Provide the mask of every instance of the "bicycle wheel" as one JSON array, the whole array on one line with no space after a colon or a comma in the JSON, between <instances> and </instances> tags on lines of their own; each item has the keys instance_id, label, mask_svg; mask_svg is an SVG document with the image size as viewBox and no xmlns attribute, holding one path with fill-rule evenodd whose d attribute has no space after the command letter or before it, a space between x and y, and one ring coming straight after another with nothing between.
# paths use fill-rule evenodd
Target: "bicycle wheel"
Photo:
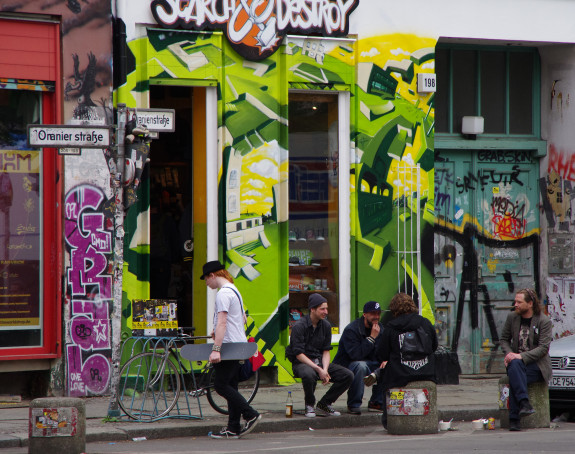
<instances>
[{"instance_id":1,"label":"bicycle wheel","mask_svg":"<svg viewBox=\"0 0 575 454\"><path fill-rule=\"evenodd\" d=\"M214 390L214 368L209 373L209 385L206 390L207 398L213 409L222 414L228 415L227 401ZM248 403L252 402L256 394L260 384L259 369L249 380L243 381L238 384L238 390L244 397Z\"/></svg>"},{"instance_id":2,"label":"bicycle wheel","mask_svg":"<svg viewBox=\"0 0 575 454\"><path fill-rule=\"evenodd\" d=\"M118 403L121 408L130 418L142 421L154 421L167 415L177 403L180 391L180 379L178 369L171 359L166 357L162 354L148 352L138 354L125 363L120 372L117 396Z\"/></svg>"}]
</instances>

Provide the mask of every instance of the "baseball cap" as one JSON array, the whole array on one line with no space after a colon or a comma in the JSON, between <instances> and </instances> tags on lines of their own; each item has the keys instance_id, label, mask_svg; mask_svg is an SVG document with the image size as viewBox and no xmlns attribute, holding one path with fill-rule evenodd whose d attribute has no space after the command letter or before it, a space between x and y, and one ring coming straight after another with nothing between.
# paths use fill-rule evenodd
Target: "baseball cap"
<instances>
[{"instance_id":1,"label":"baseball cap","mask_svg":"<svg viewBox=\"0 0 575 454\"><path fill-rule=\"evenodd\" d=\"M378 302L372 301L368 301L368 302L364 304L363 311L363 313L367 313L376 311L381 312L381 308Z\"/></svg>"}]
</instances>

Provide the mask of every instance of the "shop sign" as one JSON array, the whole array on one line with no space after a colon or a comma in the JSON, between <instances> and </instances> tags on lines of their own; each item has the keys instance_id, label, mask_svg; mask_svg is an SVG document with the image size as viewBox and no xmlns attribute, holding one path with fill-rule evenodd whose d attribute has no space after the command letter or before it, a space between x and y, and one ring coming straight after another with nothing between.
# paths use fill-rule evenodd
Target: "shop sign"
<instances>
[{"instance_id":1,"label":"shop sign","mask_svg":"<svg viewBox=\"0 0 575 454\"><path fill-rule=\"evenodd\" d=\"M286 34L319 35L330 37L344 36L348 34L350 13L359 5L359 0L153 0L151 4L151 12L159 25L171 29L178 28L195 30L214 29L223 29L232 47L243 57L249 60L261 60L273 54L280 46L283 38Z\"/></svg>"}]
</instances>

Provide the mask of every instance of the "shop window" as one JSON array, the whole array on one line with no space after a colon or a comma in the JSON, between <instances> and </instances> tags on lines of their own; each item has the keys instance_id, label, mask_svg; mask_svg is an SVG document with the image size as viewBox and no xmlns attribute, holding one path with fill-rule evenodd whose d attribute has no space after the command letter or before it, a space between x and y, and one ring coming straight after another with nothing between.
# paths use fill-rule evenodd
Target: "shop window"
<instances>
[{"instance_id":1,"label":"shop window","mask_svg":"<svg viewBox=\"0 0 575 454\"><path fill-rule=\"evenodd\" d=\"M315 292L321 293L328 301L329 311L328 319L336 331L340 324L340 259L339 164L339 153L340 147L338 136L340 123L337 94L290 93L289 102L289 291L290 322L308 313L307 304L309 295Z\"/></svg>"},{"instance_id":2,"label":"shop window","mask_svg":"<svg viewBox=\"0 0 575 454\"><path fill-rule=\"evenodd\" d=\"M536 49L525 48L493 47L480 49L469 46L452 46L445 44L439 44L436 49L436 69L438 84L435 105L436 133L461 134L462 116L482 116L484 120L484 135L519 135L533 137L539 137L539 114L535 106L539 99L539 57Z\"/></svg>"},{"instance_id":3,"label":"shop window","mask_svg":"<svg viewBox=\"0 0 575 454\"><path fill-rule=\"evenodd\" d=\"M46 228L51 231L52 226L44 224L43 206L45 198L43 177L44 161L41 151L27 148L27 125L41 123L43 94L39 91L0 89L0 352L4 349L41 348L46 347L45 318L46 310L44 298L45 288L42 283L44 279L44 245Z\"/></svg>"}]
</instances>

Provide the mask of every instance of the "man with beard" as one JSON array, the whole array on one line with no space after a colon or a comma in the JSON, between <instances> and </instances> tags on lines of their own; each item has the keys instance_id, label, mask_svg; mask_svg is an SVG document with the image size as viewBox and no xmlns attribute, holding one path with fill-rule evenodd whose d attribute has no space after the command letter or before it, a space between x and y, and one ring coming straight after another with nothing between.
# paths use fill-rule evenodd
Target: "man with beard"
<instances>
[{"instance_id":1,"label":"man with beard","mask_svg":"<svg viewBox=\"0 0 575 454\"><path fill-rule=\"evenodd\" d=\"M380 322L381 310L380 304L372 300L364 304L362 316L350 323L344 330L340 339L338 351L333 362L348 368L354 373L354 378L347 395L347 404L349 413L355 415L361 415L361 408L364 391L363 378L382 366L376 359L376 353L380 346L382 337L383 326ZM382 411L383 396L380 385L375 385L372 390L372 394L368 404L368 411Z\"/></svg>"},{"instance_id":2,"label":"man with beard","mask_svg":"<svg viewBox=\"0 0 575 454\"><path fill-rule=\"evenodd\" d=\"M292 363L292 368L295 376L301 378L304 391L305 407L305 417L316 417L316 411L325 416L341 416L340 412L336 411L332 405L337 399L342 394L348 389L353 379L353 373L345 367L330 362L331 338L331 325L326 319L328 312L328 304L326 299L318 293L311 293L308 302L309 314L302 318L293 326L290 338L290 344L286 349L286 356ZM318 379L325 385L333 383L331 387L315 406L315 390Z\"/></svg>"},{"instance_id":3,"label":"man with beard","mask_svg":"<svg viewBox=\"0 0 575 454\"><path fill-rule=\"evenodd\" d=\"M521 431L520 418L528 416L536 412L529 402L527 384L538 381L548 382L552 374L551 360L548 353L550 344L552 340L552 324L550 320L542 311L535 291L531 289L523 289L516 293L514 303L515 311L508 315L501 336L500 344L505 355L504 361L509 379L509 431Z\"/></svg>"}]
</instances>

